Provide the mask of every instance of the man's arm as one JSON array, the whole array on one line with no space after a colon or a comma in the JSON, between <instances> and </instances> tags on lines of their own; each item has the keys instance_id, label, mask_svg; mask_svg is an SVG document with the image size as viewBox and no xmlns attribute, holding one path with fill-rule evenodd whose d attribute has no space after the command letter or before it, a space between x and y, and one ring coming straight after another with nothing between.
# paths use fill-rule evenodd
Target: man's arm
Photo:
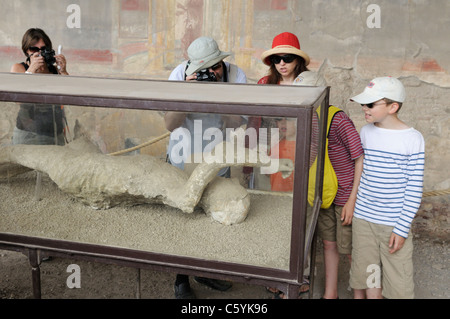
<instances>
[{"instance_id":1,"label":"man's arm","mask_svg":"<svg viewBox=\"0 0 450 319\"><path fill-rule=\"evenodd\" d=\"M181 112L167 112L164 116L165 125L167 130L171 132L182 125L187 115L187 113Z\"/></svg>"},{"instance_id":2,"label":"man's arm","mask_svg":"<svg viewBox=\"0 0 450 319\"><path fill-rule=\"evenodd\" d=\"M167 112L164 117L165 125L167 130L171 132L182 125L188 113L182 112ZM195 74L189 76L185 78L185 73L186 63L182 63L175 68L170 75L168 81L191 81L196 79Z\"/></svg>"}]
</instances>

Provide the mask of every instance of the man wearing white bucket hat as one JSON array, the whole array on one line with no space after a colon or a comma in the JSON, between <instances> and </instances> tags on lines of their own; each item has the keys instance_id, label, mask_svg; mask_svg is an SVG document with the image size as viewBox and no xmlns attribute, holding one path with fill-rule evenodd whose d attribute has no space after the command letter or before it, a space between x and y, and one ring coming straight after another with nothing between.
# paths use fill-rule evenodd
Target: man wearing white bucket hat
<instances>
[{"instance_id":1,"label":"man wearing white bucket hat","mask_svg":"<svg viewBox=\"0 0 450 319\"><path fill-rule=\"evenodd\" d=\"M209 37L199 37L191 43L187 51L189 60L182 63L176 67L170 75L169 80L180 81L187 81L198 80L198 71L207 70L215 74L216 80L209 79L209 81L216 82L247 83L247 81L245 73L235 65L224 61L223 60L232 54L229 52L224 52L220 50L216 41Z\"/></svg>"},{"instance_id":2,"label":"man wearing white bucket hat","mask_svg":"<svg viewBox=\"0 0 450 319\"><path fill-rule=\"evenodd\" d=\"M190 162L194 149L199 149L194 146L197 140L194 133L204 135L206 130L215 129L222 131L226 128L236 128L245 122L245 118L238 116L226 116L219 114L212 114L177 112L167 112L164 117L166 127L171 133L167 155L168 162L183 170L186 163ZM190 60L182 63L173 70L169 78L172 81L196 81L242 83L247 83L246 74L238 66L222 61L232 53L221 51L215 40L209 37L200 37L193 41L187 51ZM197 298L190 287L188 275L177 275L174 287L176 299L192 299ZM224 281L200 277L193 277L196 281L213 289L224 291L229 289L233 284ZM201 138L202 142L201 149L203 153L209 151L220 142L217 138L214 142ZM218 174L224 177L230 177L230 168L224 168Z\"/></svg>"},{"instance_id":3,"label":"man wearing white bucket hat","mask_svg":"<svg viewBox=\"0 0 450 319\"><path fill-rule=\"evenodd\" d=\"M350 99L362 105L367 124L362 128L360 133L365 155L364 165L353 218L353 245L350 284L354 290L355 298L388 298L393 299L414 298L413 261L413 245L411 233L411 224L421 204L425 156L425 144L422 134L399 119L398 113L406 99L405 87L398 79L391 77L380 77L372 80L362 93Z\"/></svg>"}]
</instances>

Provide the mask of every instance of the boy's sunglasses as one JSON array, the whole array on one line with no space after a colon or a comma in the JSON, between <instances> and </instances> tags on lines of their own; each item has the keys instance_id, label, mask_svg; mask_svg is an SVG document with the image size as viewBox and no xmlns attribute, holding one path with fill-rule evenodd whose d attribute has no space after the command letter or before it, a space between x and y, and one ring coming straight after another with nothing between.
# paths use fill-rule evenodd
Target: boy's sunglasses
<instances>
[{"instance_id":1,"label":"boy's sunglasses","mask_svg":"<svg viewBox=\"0 0 450 319\"><path fill-rule=\"evenodd\" d=\"M271 58L272 63L277 64L279 64L281 61L282 60L286 63L291 63L296 59L296 55L290 54L288 54L283 56L273 55Z\"/></svg>"},{"instance_id":2,"label":"boy's sunglasses","mask_svg":"<svg viewBox=\"0 0 450 319\"><path fill-rule=\"evenodd\" d=\"M378 103L377 102L365 104L362 104L362 106L366 106L370 109L372 109L374 106L379 105L383 103L386 103L387 105L390 104L385 101L382 102Z\"/></svg>"}]
</instances>

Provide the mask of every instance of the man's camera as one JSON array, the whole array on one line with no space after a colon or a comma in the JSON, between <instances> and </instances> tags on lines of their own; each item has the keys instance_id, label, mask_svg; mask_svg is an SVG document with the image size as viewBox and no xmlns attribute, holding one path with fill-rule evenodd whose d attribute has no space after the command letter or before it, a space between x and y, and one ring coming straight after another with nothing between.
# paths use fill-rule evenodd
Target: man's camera
<instances>
[{"instance_id":1,"label":"man's camera","mask_svg":"<svg viewBox=\"0 0 450 319\"><path fill-rule=\"evenodd\" d=\"M40 54L44 59L49 69L54 66L54 65L56 62L55 55L55 51L51 49L45 47L40 50Z\"/></svg>"},{"instance_id":2,"label":"man's camera","mask_svg":"<svg viewBox=\"0 0 450 319\"><path fill-rule=\"evenodd\" d=\"M196 73L197 79L195 80L200 81L204 81L217 82L217 80L216 76L214 72L210 72L209 69L202 69Z\"/></svg>"}]
</instances>

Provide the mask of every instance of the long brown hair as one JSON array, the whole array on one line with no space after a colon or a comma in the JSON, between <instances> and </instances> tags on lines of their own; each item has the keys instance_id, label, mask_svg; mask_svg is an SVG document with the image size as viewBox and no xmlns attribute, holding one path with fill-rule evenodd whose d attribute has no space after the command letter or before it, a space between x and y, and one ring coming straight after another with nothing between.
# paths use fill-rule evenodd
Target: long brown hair
<instances>
[{"instance_id":1,"label":"long brown hair","mask_svg":"<svg viewBox=\"0 0 450 319\"><path fill-rule=\"evenodd\" d=\"M268 80L267 84L279 84L279 83L282 79L282 78L281 74L277 71L275 64L272 62L270 66L269 72L268 75ZM309 69L307 68L305 60L301 57L296 55L297 59L296 57L297 64L294 70L295 78L300 74L305 71L309 71Z\"/></svg>"},{"instance_id":2,"label":"long brown hair","mask_svg":"<svg viewBox=\"0 0 450 319\"><path fill-rule=\"evenodd\" d=\"M37 28L29 28L25 33L22 40L22 49L26 57L27 56L28 57L27 50L34 45L41 39L44 41L46 47L51 50L52 48L52 43L50 39L46 33L41 29Z\"/></svg>"}]
</instances>

